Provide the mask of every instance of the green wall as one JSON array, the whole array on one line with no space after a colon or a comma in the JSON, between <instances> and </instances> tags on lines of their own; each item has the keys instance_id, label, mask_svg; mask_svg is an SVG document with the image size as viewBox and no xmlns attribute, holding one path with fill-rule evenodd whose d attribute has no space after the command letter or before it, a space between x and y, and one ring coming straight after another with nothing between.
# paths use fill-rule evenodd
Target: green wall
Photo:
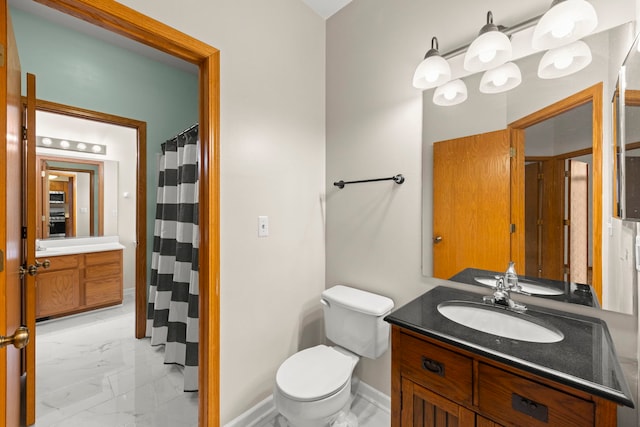
<instances>
[{"instance_id":1,"label":"green wall","mask_svg":"<svg viewBox=\"0 0 640 427\"><path fill-rule=\"evenodd\" d=\"M23 75L28 72L37 75L36 96L40 99L145 121L147 125L147 269L150 268L155 212L156 190L156 153L161 153L160 144L198 121L198 76L149 59L127 50L49 22L26 12L12 8L11 12ZM23 93L26 86L23 79Z\"/></svg>"}]
</instances>

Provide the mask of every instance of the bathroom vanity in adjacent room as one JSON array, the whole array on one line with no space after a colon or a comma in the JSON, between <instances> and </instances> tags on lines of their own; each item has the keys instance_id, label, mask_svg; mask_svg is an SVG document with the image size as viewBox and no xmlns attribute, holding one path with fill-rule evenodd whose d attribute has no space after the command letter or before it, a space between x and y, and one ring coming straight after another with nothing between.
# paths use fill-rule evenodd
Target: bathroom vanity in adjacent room
<instances>
[{"instance_id":1,"label":"bathroom vanity in adjacent room","mask_svg":"<svg viewBox=\"0 0 640 427\"><path fill-rule=\"evenodd\" d=\"M385 317L392 325L392 427L428 426L617 426L617 405L634 406L633 401L619 365L606 324L598 319L530 306L526 313L563 336L559 342L530 342L487 333L464 326L443 316L439 310L443 303L476 304L482 306L482 295L445 287L437 287Z\"/></svg>"},{"instance_id":2,"label":"bathroom vanity in adjacent room","mask_svg":"<svg viewBox=\"0 0 640 427\"><path fill-rule=\"evenodd\" d=\"M39 260L48 260L50 267L39 271L36 277L36 319L40 320L48 318L63 316L123 303L123 246L113 239L107 238L86 238L84 239L69 239L43 242L47 247L41 247L37 254Z\"/></svg>"}]
</instances>

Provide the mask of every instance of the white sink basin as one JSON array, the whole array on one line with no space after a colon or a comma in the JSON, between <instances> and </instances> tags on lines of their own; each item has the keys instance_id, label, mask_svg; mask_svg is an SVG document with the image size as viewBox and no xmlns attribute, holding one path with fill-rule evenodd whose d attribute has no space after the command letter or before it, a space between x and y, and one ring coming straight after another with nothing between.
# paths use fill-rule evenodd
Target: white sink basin
<instances>
[{"instance_id":1,"label":"white sink basin","mask_svg":"<svg viewBox=\"0 0 640 427\"><path fill-rule=\"evenodd\" d=\"M564 335L556 328L531 315L509 311L505 308L465 301L446 301L438 305L438 311L445 317L455 322L470 328L487 333L507 338L523 341L541 343L551 343L558 342L564 339Z\"/></svg>"},{"instance_id":2,"label":"white sink basin","mask_svg":"<svg viewBox=\"0 0 640 427\"><path fill-rule=\"evenodd\" d=\"M518 282L523 291L531 295L545 295L547 296L560 295L564 294L564 291L546 286L538 282L532 281L525 279L519 279ZM493 277L474 277L475 281L483 285L494 288L497 280Z\"/></svg>"}]
</instances>

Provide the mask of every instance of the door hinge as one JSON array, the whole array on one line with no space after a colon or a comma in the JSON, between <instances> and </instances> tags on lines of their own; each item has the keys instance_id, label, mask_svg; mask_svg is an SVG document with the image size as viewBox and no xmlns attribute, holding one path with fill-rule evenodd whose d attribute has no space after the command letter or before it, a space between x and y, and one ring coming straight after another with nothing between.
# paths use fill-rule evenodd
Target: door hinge
<instances>
[{"instance_id":1,"label":"door hinge","mask_svg":"<svg viewBox=\"0 0 640 427\"><path fill-rule=\"evenodd\" d=\"M22 138L23 140L27 140L27 128L26 126L22 126Z\"/></svg>"},{"instance_id":2,"label":"door hinge","mask_svg":"<svg viewBox=\"0 0 640 427\"><path fill-rule=\"evenodd\" d=\"M569 171L565 171L564 174L565 177L569 177L570 179L571 175L571 172Z\"/></svg>"},{"instance_id":3,"label":"door hinge","mask_svg":"<svg viewBox=\"0 0 640 427\"><path fill-rule=\"evenodd\" d=\"M5 65L5 46L0 44L0 67L4 67Z\"/></svg>"},{"instance_id":4,"label":"door hinge","mask_svg":"<svg viewBox=\"0 0 640 427\"><path fill-rule=\"evenodd\" d=\"M510 224L510 233L515 233L516 231L516 225L514 224Z\"/></svg>"},{"instance_id":5,"label":"door hinge","mask_svg":"<svg viewBox=\"0 0 640 427\"><path fill-rule=\"evenodd\" d=\"M4 253L1 249L0 251L0 272L3 272L4 270Z\"/></svg>"},{"instance_id":6,"label":"door hinge","mask_svg":"<svg viewBox=\"0 0 640 427\"><path fill-rule=\"evenodd\" d=\"M538 173L537 178L539 180L544 180L544 174L542 173Z\"/></svg>"},{"instance_id":7,"label":"door hinge","mask_svg":"<svg viewBox=\"0 0 640 427\"><path fill-rule=\"evenodd\" d=\"M509 157L511 158L515 158L516 156L516 148L512 147L510 147L509 152Z\"/></svg>"},{"instance_id":8,"label":"door hinge","mask_svg":"<svg viewBox=\"0 0 640 427\"><path fill-rule=\"evenodd\" d=\"M22 227L21 231L22 237L22 239L26 239L27 237L27 227Z\"/></svg>"}]
</instances>

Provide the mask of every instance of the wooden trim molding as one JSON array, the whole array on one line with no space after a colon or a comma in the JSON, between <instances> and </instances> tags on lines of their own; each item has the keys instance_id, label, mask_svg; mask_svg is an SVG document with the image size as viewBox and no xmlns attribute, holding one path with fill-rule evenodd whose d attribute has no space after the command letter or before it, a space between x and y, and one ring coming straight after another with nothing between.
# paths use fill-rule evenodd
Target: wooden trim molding
<instances>
[{"instance_id":1,"label":"wooden trim molding","mask_svg":"<svg viewBox=\"0 0 640 427\"><path fill-rule=\"evenodd\" d=\"M593 222L592 226L593 256L593 270L592 285L600 301L602 301L602 222L603 218L602 193L603 178L602 173L603 139L603 83L600 82L575 94L511 123L508 128L515 129L524 129L551 118L582 105L592 102L592 144L593 166ZM524 232L519 238L524 240ZM524 193L520 196L524 198Z\"/></svg>"},{"instance_id":2,"label":"wooden trim molding","mask_svg":"<svg viewBox=\"0 0 640 427\"><path fill-rule=\"evenodd\" d=\"M218 50L145 15L112 0L34 0L50 7L187 61L199 66L200 134L202 156L200 206L200 223L201 229L199 278L200 324L199 363L200 367L199 426L220 426L219 386L220 382L219 345L220 260L219 251L220 238L219 233L220 214L219 187L219 150L220 146L219 135L220 59ZM139 247L140 252L146 253L146 249Z\"/></svg>"}]
</instances>

